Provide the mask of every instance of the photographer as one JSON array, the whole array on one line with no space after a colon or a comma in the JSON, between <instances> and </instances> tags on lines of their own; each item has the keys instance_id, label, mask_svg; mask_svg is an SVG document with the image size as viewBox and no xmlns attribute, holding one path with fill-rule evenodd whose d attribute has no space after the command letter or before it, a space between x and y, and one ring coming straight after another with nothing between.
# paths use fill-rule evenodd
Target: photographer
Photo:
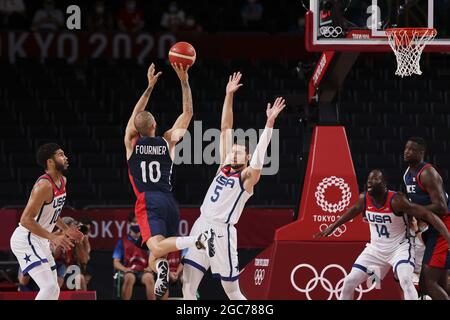
<instances>
[{"instance_id":1,"label":"photographer","mask_svg":"<svg viewBox=\"0 0 450 320\"><path fill-rule=\"evenodd\" d=\"M84 233L84 239L78 244L75 247L77 259L78 264L81 269L81 272L85 279L85 284L86 290L89 283L92 277L91 266L89 263L90 259L91 246L89 240L89 233L92 226L92 222L88 217L83 217L79 219L78 225L80 232Z\"/></svg>"},{"instance_id":2,"label":"photographer","mask_svg":"<svg viewBox=\"0 0 450 320\"><path fill-rule=\"evenodd\" d=\"M65 281L68 275L66 270L72 265L77 265L80 269L80 274L75 278L76 290L80 290L87 291L87 284L90 279L90 277L87 271L87 267L90 257L90 247L88 235L91 223L89 220L81 219L85 223L78 222L71 217L62 217L62 221L70 227L75 226L85 235L81 242L75 244L75 247L69 250L66 250L60 247L52 247L52 251L55 259L58 278L58 283L62 289L67 289L67 285L65 285Z\"/></svg>"}]
</instances>

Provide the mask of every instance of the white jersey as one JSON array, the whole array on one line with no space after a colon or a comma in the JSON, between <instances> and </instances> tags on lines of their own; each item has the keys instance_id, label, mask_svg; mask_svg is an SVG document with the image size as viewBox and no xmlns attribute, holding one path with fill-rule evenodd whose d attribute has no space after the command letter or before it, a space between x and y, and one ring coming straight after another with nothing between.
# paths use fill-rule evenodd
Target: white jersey
<instances>
[{"instance_id":1,"label":"white jersey","mask_svg":"<svg viewBox=\"0 0 450 320\"><path fill-rule=\"evenodd\" d=\"M26 228L19 224L11 237L10 242L11 248L19 263L23 274L26 274L42 264L48 264L48 268L52 270L56 269L55 262L50 249L50 240L42 238L32 233ZM49 232L52 232L58 219L65 202L66 196L66 186L63 178L61 178L59 189L50 176L46 174L39 177L37 181L44 179L48 180L52 185L53 197L52 201L43 205L35 219L40 226ZM53 276L48 281L49 283L56 280Z\"/></svg>"},{"instance_id":2,"label":"white jersey","mask_svg":"<svg viewBox=\"0 0 450 320\"><path fill-rule=\"evenodd\" d=\"M371 245L383 251L394 251L398 246L406 241L411 242L410 235L410 229L408 217L404 214L400 215L395 215L390 202L397 192L389 191L386 202L382 207L376 207L368 193L365 196L365 217L370 225Z\"/></svg>"},{"instance_id":3,"label":"white jersey","mask_svg":"<svg viewBox=\"0 0 450 320\"><path fill-rule=\"evenodd\" d=\"M53 194L53 199L50 203L45 203L41 208L39 214L35 218L36 222L40 224L40 226L49 232L52 232L59 217L65 202L66 198L66 188L65 183L63 178L61 178L60 184L59 188L48 174L45 174L39 177L37 181L44 179L48 180L52 184Z\"/></svg>"},{"instance_id":4,"label":"white jersey","mask_svg":"<svg viewBox=\"0 0 450 320\"><path fill-rule=\"evenodd\" d=\"M238 222L246 202L252 195L244 189L241 179L241 171L232 173L230 165L225 165L215 177L208 190L200 209L202 217L208 220L234 225Z\"/></svg>"}]
</instances>

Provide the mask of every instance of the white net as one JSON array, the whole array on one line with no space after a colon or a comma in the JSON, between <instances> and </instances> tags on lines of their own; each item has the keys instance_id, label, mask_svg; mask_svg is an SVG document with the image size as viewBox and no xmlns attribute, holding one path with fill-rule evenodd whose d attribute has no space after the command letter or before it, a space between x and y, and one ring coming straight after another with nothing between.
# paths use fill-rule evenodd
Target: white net
<instances>
[{"instance_id":1,"label":"white net","mask_svg":"<svg viewBox=\"0 0 450 320\"><path fill-rule=\"evenodd\" d=\"M402 77L409 76L414 74L421 75L422 73L420 66L420 59L425 46L432 40L433 40L437 33L435 29L421 28L406 28L400 29L390 29L386 30L386 35L387 33L389 43L396 56L397 64L397 69L395 74Z\"/></svg>"}]
</instances>

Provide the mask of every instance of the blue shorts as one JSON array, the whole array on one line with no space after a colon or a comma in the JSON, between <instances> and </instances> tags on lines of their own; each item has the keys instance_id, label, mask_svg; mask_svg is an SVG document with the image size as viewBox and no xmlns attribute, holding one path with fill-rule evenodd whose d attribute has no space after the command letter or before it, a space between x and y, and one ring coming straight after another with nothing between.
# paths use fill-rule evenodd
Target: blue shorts
<instances>
[{"instance_id":1,"label":"blue shorts","mask_svg":"<svg viewBox=\"0 0 450 320\"><path fill-rule=\"evenodd\" d=\"M161 235L167 238L168 237L177 236L180 217L178 204L171 193L156 191L144 192L138 195L135 207L135 214L139 224L142 238L142 243L144 243L150 238L157 235Z\"/></svg>"}]
</instances>

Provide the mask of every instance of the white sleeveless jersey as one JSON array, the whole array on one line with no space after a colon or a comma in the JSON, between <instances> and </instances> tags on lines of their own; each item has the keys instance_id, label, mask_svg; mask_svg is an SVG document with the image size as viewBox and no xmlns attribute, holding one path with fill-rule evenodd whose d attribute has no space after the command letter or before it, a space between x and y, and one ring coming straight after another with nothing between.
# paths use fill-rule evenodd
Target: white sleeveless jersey
<instances>
[{"instance_id":1,"label":"white sleeveless jersey","mask_svg":"<svg viewBox=\"0 0 450 320\"><path fill-rule=\"evenodd\" d=\"M200 209L202 217L216 222L225 223L233 225L237 223L247 201L252 195L244 189L241 179L241 171L232 173L230 165L225 165L215 177L208 190Z\"/></svg>"},{"instance_id":2,"label":"white sleeveless jersey","mask_svg":"<svg viewBox=\"0 0 450 320\"><path fill-rule=\"evenodd\" d=\"M408 217L404 214L399 216L394 214L394 212L391 206L391 201L396 192L390 191L389 190L386 202L381 208L375 206L371 198L367 192L365 198L366 205L365 208L365 218L370 225L371 245L381 250L388 251L394 251L399 245L407 240L411 242L410 235L410 229Z\"/></svg>"},{"instance_id":3,"label":"white sleeveless jersey","mask_svg":"<svg viewBox=\"0 0 450 320\"><path fill-rule=\"evenodd\" d=\"M55 183L49 175L46 174L39 177L37 181L44 179L48 180L52 184L53 194L53 200L49 203L45 203L41 208L38 214L35 218L36 222L42 227L49 232L52 232L59 217L65 202L66 198L66 186L63 178L61 178L59 189Z\"/></svg>"}]
</instances>

